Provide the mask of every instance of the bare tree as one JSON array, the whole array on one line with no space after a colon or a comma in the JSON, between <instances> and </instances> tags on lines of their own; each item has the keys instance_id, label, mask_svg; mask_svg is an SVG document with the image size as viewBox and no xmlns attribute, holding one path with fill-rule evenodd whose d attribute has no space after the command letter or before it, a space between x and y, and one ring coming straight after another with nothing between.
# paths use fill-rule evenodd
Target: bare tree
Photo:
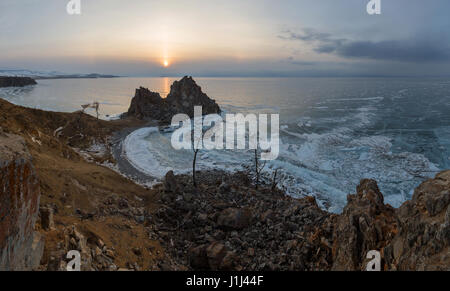
<instances>
[{"instance_id":1,"label":"bare tree","mask_svg":"<svg viewBox=\"0 0 450 291\"><path fill-rule=\"evenodd\" d=\"M192 131L191 133L192 137L192 147L194 154L192 168L193 168L192 173L193 180L193 184L195 188L197 187L196 174L196 162L198 153L200 149L199 146L200 142L201 144L205 133L202 128L202 133L200 137L199 136L197 140L195 140L195 136Z\"/></svg>"},{"instance_id":2,"label":"bare tree","mask_svg":"<svg viewBox=\"0 0 450 291\"><path fill-rule=\"evenodd\" d=\"M96 111L96 116L98 121L99 117L99 101L98 103L97 101L93 103L93 105Z\"/></svg>"},{"instance_id":3,"label":"bare tree","mask_svg":"<svg viewBox=\"0 0 450 291\"><path fill-rule=\"evenodd\" d=\"M280 182L282 178L277 176L279 170L277 167L273 173L272 181L271 190L274 191Z\"/></svg>"},{"instance_id":4,"label":"bare tree","mask_svg":"<svg viewBox=\"0 0 450 291\"><path fill-rule=\"evenodd\" d=\"M84 113L85 110L89 108L91 108L95 109L96 113L96 116L98 120L99 118L99 102L96 101L90 104L81 105L82 108L81 113Z\"/></svg>"},{"instance_id":5,"label":"bare tree","mask_svg":"<svg viewBox=\"0 0 450 291\"><path fill-rule=\"evenodd\" d=\"M192 173L193 179L193 183L194 187L197 187L196 176L196 163L197 155L199 151L199 149L194 149L193 167L193 171Z\"/></svg>"},{"instance_id":6,"label":"bare tree","mask_svg":"<svg viewBox=\"0 0 450 291\"><path fill-rule=\"evenodd\" d=\"M259 160L258 151L256 148L254 151L255 173L255 189L257 190L259 186L260 180L260 176L262 171L265 167L266 165L266 161L260 165Z\"/></svg>"}]
</instances>

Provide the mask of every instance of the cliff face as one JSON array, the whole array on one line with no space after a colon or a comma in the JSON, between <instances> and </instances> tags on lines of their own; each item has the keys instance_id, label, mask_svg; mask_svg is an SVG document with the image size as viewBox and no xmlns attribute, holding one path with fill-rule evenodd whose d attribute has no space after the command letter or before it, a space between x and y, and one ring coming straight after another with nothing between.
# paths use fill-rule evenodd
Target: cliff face
<instances>
[{"instance_id":1,"label":"cliff face","mask_svg":"<svg viewBox=\"0 0 450 291\"><path fill-rule=\"evenodd\" d=\"M152 119L164 122L170 122L173 115L180 113L187 114L192 118L194 115L194 106L202 106L203 110L203 114L209 114L220 113L221 111L216 102L207 96L191 77L185 77L179 81L175 81L171 87L171 90L167 98L163 99L159 94L142 87L136 90L135 96L132 101L126 116L133 116L139 119Z\"/></svg>"},{"instance_id":2,"label":"cliff face","mask_svg":"<svg viewBox=\"0 0 450 291\"><path fill-rule=\"evenodd\" d=\"M37 178L31 161L31 157L25 145L24 141L21 137L4 133L0 130L0 270L31 270L39 265L43 250L43 241L40 234L34 231L35 223L38 215L40 195L39 183Z\"/></svg>"},{"instance_id":3,"label":"cliff face","mask_svg":"<svg viewBox=\"0 0 450 291\"><path fill-rule=\"evenodd\" d=\"M35 80L29 77L4 77L0 76L0 88L3 87L22 87L30 85L34 85L37 84Z\"/></svg>"}]
</instances>

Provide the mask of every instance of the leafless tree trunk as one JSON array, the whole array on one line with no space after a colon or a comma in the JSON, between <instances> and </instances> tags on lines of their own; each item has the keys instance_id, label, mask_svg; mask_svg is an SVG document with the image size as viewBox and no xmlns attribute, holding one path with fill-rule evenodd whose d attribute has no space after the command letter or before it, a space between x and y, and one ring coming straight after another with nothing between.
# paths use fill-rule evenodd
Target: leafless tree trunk
<instances>
[{"instance_id":1,"label":"leafless tree trunk","mask_svg":"<svg viewBox=\"0 0 450 291\"><path fill-rule=\"evenodd\" d=\"M98 121L99 118L99 102L94 102L93 105L96 111L96 115Z\"/></svg>"},{"instance_id":2,"label":"leafless tree trunk","mask_svg":"<svg viewBox=\"0 0 450 291\"><path fill-rule=\"evenodd\" d=\"M258 189L259 181L258 163L258 161L257 151L255 148L255 169L256 179L255 186L256 190Z\"/></svg>"},{"instance_id":3,"label":"leafless tree trunk","mask_svg":"<svg viewBox=\"0 0 450 291\"><path fill-rule=\"evenodd\" d=\"M193 165L192 164L193 170L192 169L193 184L196 189L197 188L196 173L196 161L199 150L200 150L199 145L201 145L205 133L202 128L202 135L196 140L193 132L191 132L192 140L192 148L194 152Z\"/></svg>"},{"instance_id":4,"label":"leafless tree trunk","mask_svg":"<svg viewBox=\"0 0 450 291\"><path fill-rule=\"evenodd\" d=\"M197 187L196 176L196 161L197 155L199 151L199 149L194 149L193 167L193 171L192 173L193 179L193 183L194 187Z\"/></svg>"},{"instance_id":5,"label":"leafless tree trunk","mask_svg":"<svg viewBox=\"0 0 450 291\"><path fill-rule=\"evenodd\" d=\"M277 181L277 176L278 170L277 168L274 172L273 178L272 181L272 185L271 190L274 191L277 186L279 181Z\"/></svg>"},{"instance_id":6,"label":"leafless tree trunk","mask_svg":"<svg viewBox=\"0 0 450 291\"><path fill-rule=\"evenodd\" d=\"M259 150L255 149L255 157L254 155L255 163L255 172L256 178L255 184L255 188L257 191L259 186L260 180L260 175L266 164L266 162L264 162L260 167L259 162L258 151Z\"/></svg>"},{"instance_id":7,"label":"leafless tree trunk","mask_svg":"<svg viewBox=\"0 0 450 291\"><path fill-rule=\"evenodd\" d=\"M80 131L82 126L81 121L84 111L84 108L83 110L81 110L77 120L76 123L78 127L78 128Z\"/></svg>"}]
</instances>

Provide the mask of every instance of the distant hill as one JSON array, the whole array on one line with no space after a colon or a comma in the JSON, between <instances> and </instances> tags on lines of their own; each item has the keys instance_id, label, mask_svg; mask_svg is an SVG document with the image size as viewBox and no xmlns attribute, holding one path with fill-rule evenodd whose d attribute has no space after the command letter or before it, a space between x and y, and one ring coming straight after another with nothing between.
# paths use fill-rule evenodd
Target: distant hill
<instances>
[{"instance_id":1,"label":"distant hill","mask_svg":"<svg viewBox=\"0 0 450 291\"><path fill-rule=\"evenodd\" d=\"M94 73L86 74L69 74L55 71L49 72L42 71L22 70L4 70L0 69L0 76L26 77L30 77L36 79L68 79L81 78L85 79L106 78L116 78L120 76L106 75Z\"/></svg>"}]
</instances>

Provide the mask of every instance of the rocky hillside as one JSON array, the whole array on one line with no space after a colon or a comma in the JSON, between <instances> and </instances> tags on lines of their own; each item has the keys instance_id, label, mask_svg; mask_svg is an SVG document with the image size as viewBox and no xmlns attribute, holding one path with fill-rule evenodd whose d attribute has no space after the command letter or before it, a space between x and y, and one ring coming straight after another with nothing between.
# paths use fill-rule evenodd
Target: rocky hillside
<instances>
[{"instance_id":1,"label":"rocky hillside","mask_svg":"<svg viewBox=\"0 0 450 291\"><path fill-rule=\"evenodd\" d=\"M37 84L35 80L29 77L6 77L0 76L0 88L5 87L25 87L23 86L33 85Z\"/></svg>"},{"instance_id":2,"label":"rocky hillside","mask_svg":"<svg viewBox=\"0 0 450 291\"><path fill-rule=\"evenodd\" d=\"M159 94L142 87L136 90L135 97L132 99L131 104L126 116L131 117L135 117L139 119L149 119L158 120L164 123L169 123L174 115L178 113L183 113L188 115L192 118L194 115L194 106L203 106L203 114L209 114L220 113L221 111L216 102L207 96L191 77L184 77L179 81L175 81L171 87L171 90L167 98L163 99Z\"/></svg>"},{"instance_id":3,"label":"rocky hillside","mask_svg":"<svg viewBox=\"0 0 450 291\"><path fill-rule=\"evenodd\" d=\"M362 180L355 194L348 196L348 203L341 215L334 215L321 210L312 197L294 199L268 187L255 190L248 177L242 173L231 175L224 173L201 173L201 186L193 188L188 176L174 177L172 173L168 173L164 184L159 190L163 206L153 219L159 229L165 229L161 234L165 239L166 247L173 251L172 256L180 258L184 264L195 270L366 270L368 251L376 250L381 253L381 265L384 270L450 270L450 204L450 170L440 174L434 179L425 182L415 191L414 198L397 210L386 204L376 182L372 180Z\"/></svg>"},{"instance_id":4,"label":"rocky hillside","mask_svg":"<svg viewBox=\"0 0 450 291\"><path fill-rule=\"evenodd\" d=\"M37 270L65 270L66 255L69 250L80 250L82 257L82 270L116 270L120 268L137 269L160 269L159 264L171 262L156 236L150 237L142 217L149 215L159 208L151 190L134 183L129 179L108 168L99 164L110 165L114 162L108 151L109 142L107 136L123 128L142 126L143 123L132 118L109 122L103 121L82 113L62 113L31 109L17 106L0 99L0 125L6 135L20 139L17 143L10 143L2 139L0 143L11 158L7 159L1 156L0 178L3 184L0 190L0 270L22 269L23 265L15 264L31 253L42 254ZM33 196L26 189L24 182L31 174L28 161L32 161L35 175L41 193L39 206L31 203ZM33 229L41 234L45 242L43 252L34 252L33 248L39 245L28 243L34 234ZM83 152L91 152L90 161L86 161ZM97 148L89 149L92 144L99 144L103 150ZM12 212L11 205L17 205L17 211ZM20 143L25 145L26 149L20 150ZM25 269L30 269L35 266L27 265ZM14 214L5 220L6 214ZM16 161L14 169L12 161Z\"/></svg>"}]
</instances>

